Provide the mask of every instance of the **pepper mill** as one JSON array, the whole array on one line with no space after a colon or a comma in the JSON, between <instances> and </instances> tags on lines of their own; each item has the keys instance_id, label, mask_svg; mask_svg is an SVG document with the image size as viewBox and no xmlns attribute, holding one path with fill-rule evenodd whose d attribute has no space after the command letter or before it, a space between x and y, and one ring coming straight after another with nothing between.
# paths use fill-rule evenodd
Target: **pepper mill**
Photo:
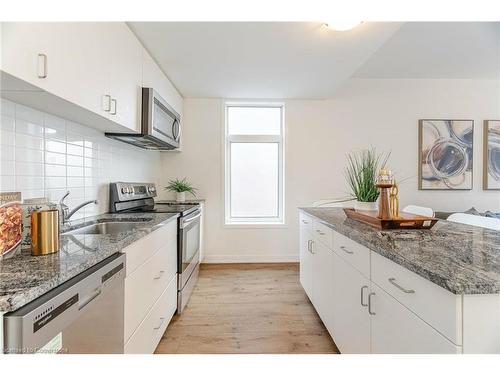
<instances>
[{"instance_id":1,"label":"pepper mill","mask_svg":"<svg viewBox=\"0 0 500 375\"><path fill-rule=\"evenodd\" d=\"M376 187L380 190L378 218L385 220L389 220L393 218L392 217L390 206L389 195L389 190L394 184L392 173L391 171L384 168L382 168L379 172L377 179Z\"/></svg>"}]
</instances>

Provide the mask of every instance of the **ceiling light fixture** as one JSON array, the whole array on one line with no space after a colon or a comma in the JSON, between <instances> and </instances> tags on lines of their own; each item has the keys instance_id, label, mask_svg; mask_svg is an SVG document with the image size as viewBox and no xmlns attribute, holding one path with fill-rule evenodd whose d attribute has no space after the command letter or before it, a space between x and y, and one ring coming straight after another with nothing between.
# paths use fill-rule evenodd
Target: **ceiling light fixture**
<instances>
[{"instance_id":1,"label":"ceiling light fixture","mask_svg":"<svg viewBox=\"0 0 500 375\"><path fill-rule=\"evenodd\" d=\"M335 21L329 21L324 23L325 26L336 31L346 31L350 30L354 28L362 23L362 21L348 20L337 20Z\"/></svg>"}]
</instances>

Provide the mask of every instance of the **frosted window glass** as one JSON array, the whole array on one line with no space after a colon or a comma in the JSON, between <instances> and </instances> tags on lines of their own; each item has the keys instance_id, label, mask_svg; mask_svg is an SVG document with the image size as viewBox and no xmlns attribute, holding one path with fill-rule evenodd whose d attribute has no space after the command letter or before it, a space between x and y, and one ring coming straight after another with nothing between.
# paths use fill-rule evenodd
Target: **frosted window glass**
<instances>
[{"instance_id":1,"label":"frosted window glass","mask_svg":"<svg viewBox=\"0 0 500 375\"><path fill-rule=\"evenodd\" d=\"M278 172L279 174L278 162L279 148L277 143L231 143L231 175L230 187L231 191L230 198L231 216L235 218L252 217L263 217L267 218L278 217L279 213L278 202L279 202L278 191Z\"/></svg>"},{"instance_id":2,"label":"frosted window glass","mask_svg":"<svg viewBox=\"0 0 500 375\"><path fill-rule=\"evenodd\" d=\"M281 135L281 108L277 108L261 107L257 108L251 107L228 107L228 131L230 135Z\"/></svg>"}]
</instances>

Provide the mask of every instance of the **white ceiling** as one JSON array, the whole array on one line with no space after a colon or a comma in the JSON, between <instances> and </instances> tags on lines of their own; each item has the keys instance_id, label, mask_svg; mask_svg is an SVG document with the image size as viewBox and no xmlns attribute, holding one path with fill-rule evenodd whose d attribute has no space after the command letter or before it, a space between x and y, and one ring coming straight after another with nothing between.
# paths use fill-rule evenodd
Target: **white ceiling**
<instances>
[{"instance_id":1,"label":"white ceiling","mask_svg":"<svg viewBox=\"0 0 500 375\"><path fill-rule=\"evenodd\" d=\"M310 23L204 22L133 22L128 24L181 93L187 97L266 98L321 98L330 97L341 83L350 76L401 26L397 23L364 23L349 32L335 32L318 23Z\"/></svg>"},{"instance_id":2,"label":"white ceiling","mask_svg":"<svg viewBox=\"0 0 500 375\"><path fill-rule=\"evenodd\" d=\"M353 76L360 78L439 78L489 79L500 78L500 22L493 23L449 22L413 22L404 24Z\"/></svg>"},{"instance_id":3,"label":"white ceiling","mask_svg":"<svg viewBox=\"0 0 500 375\"><path fill-rule=\"evenodd\" d=\"M129 25L184 97L267 98L323 98L332 97L338 87L347 79L352 77L365 78L500 78L500 23L364 23L349 32L335 32L318 23L250 22L133 22Z\"/></svg>"}]
</instances>

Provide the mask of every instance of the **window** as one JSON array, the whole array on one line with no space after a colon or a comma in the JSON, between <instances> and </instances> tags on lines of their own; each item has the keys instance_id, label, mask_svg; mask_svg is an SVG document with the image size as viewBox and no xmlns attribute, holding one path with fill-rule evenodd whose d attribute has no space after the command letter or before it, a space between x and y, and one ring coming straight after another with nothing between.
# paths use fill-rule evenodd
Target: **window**
<instances>
[{"instance_id":1,"label":"window","mask_svg":"<svg viewBox=\"0 0 500 375\"><path fill-rule=\"evenodd\" d=\"M283 156L284 142L284 105L279 103L226 103L225 110L226 125L225 130L225 224L283 224L284 212Z\"/></svg>"}]
</instances>

